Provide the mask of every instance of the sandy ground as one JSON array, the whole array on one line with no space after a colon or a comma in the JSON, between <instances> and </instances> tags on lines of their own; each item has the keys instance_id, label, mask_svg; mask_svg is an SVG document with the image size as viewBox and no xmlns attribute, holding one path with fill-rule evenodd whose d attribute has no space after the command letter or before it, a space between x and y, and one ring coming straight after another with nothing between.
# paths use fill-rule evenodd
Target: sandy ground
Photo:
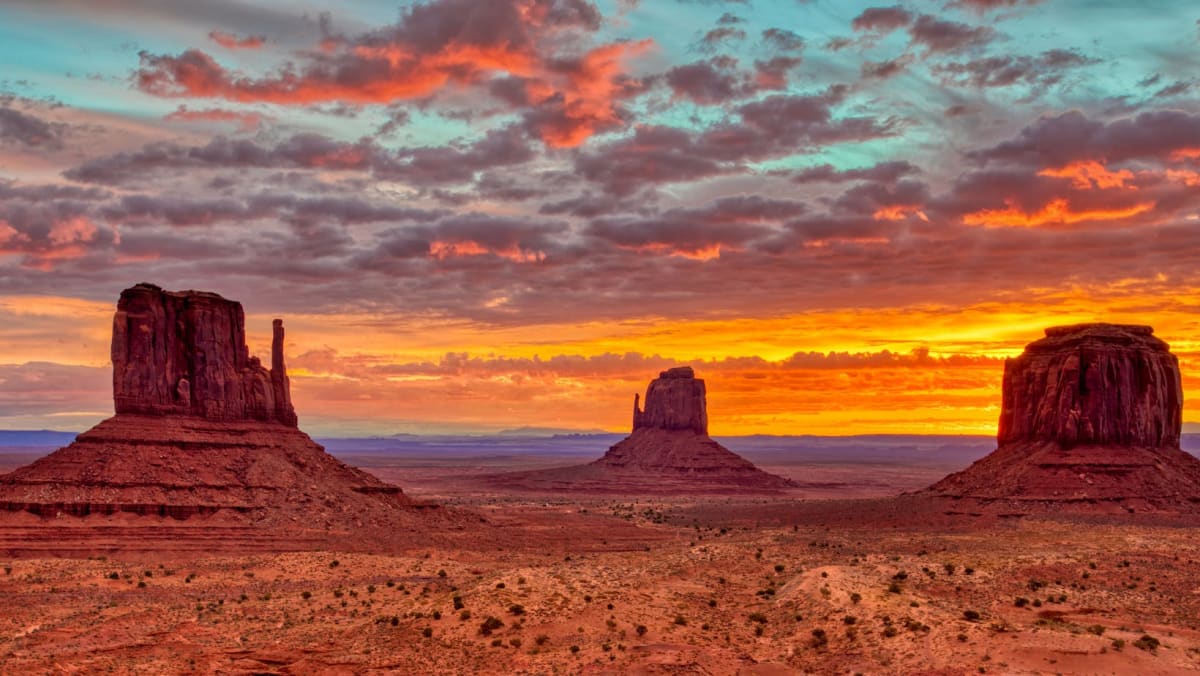
<instances>
[{"instance_id":1,"label":"sandy ground","mask_svg":"<svg viewBox=\"0 0 1200 676\"><path fill-rule=\"evenodd\" d=\"M980 531L748 526L743 519L697 518L693 506L642 502L528 503L475 504L502 538L464 536L458 545L387 556L360 553L318 552L165 560L115 555L85 559L19 559L0 562L0 594L7 611L0 621L0 673L843 673L1168 674L1200 671L1200 542L1194 529L1071 523L1024 519ZM571 537L554 537L560 528L570 528Z\"/></svg>"},{"instance_id":2,"label":"sandy ground","mask_svg":"<svg viewBox=\"0 0 1200 676\"><path fill-rule=\"evenodd\" d=\"M463 473L494 471L494 467L411 465L373 470L420 498L442 496L454 509L479 515L479 527L451 533L397 535L400 545L389 554L336 551L161 556L112 545L86 558L0 558L0 673L395 674L681 674L1179 674L1200 672L1200 531L1197 527L1073 520L1062 515L986 520L959 516L930 520L872 511L880 503L813 500L840 493L871 497L926 483L936 468L768 467L809 484L798 496L751 499L672 499L472 495Z\"/></svg>"}]
</instances>

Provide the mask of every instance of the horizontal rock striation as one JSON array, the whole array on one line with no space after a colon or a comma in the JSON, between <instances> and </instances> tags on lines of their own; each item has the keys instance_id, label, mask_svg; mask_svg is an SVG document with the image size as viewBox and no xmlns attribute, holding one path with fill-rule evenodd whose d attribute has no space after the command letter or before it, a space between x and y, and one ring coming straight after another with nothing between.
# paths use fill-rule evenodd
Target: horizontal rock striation
<instances>
[{"instance_id":1,"label":"horizontal rock striation","mask_svg":"<svg viewBox=\"0 0 1200 676\"><path fill-rule=\"evenodd\" d=\"M122 292L113 321L112 358L113 366L114 406L117 414L186 415L217 421L275 421L295 428L297 424L283 357L284 332L281 319L274 320L271 369L265 368L257 357L249 356L244 329L244 314L241 304L212 293L194 291L170 292L144 282Z\"/></svg>"},{"instance_id":2,"label":"horizontal rock striation","mask_svg":"<svg viewBox=\"0 0 1200 676\"><path fill-rule=\"evenodd\" d=\"M956 498L1120 507L1127 509L1195 509L1200 502L1200 460L1179 449L1183 396L1178 360L1147 325L1083 324L1046 329L1045 337L1028 345L1022 356L1006 361L997 450L960 472L951 475L930 487L933 493Z\"/></svg>"}]
</instances>

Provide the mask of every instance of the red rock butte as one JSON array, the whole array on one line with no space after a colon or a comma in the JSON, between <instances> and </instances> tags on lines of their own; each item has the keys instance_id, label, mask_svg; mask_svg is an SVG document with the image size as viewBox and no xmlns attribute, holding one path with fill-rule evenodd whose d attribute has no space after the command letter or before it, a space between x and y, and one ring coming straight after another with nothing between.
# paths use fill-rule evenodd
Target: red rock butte
<instances>
[{"instance_id":1,"label":"red rock butte","mask_svg":"<svg viewBox=\"0 0 1200 676\"><path fill-rule=\"evenodd\" d=\"M235 545L240 550L304 549L328 543L330 536L368 537L365 533L411 527L413 506L400 489L335 459L297 427L284 360L284 333L281 320L275 319L270 370L247 352L242 305L212 293L194 291L170 292L149 284L139 284L122 292L115 314L112 347L115 415L83 433L71 444L0 478L0 550L96 550L99 537L117 550L130 547L211 550ZM54 543L36 544L47 523L54 523Z\"/></svg>"},{"instance_id":2,"label":"red rock butte","mask_svg":"<svg viewBox=\"0 0 1200 676\"><path fill-rule=\"evenodd\" d=\"M705 382L695 376L693 368L686 366L663 371L647 388L644 409L639 407L640 399L635 394L631 435L608 449L603 457L586 465L498 475L489 478L488 483L518 490L568 490L590 493L655 494L726 493L770 493L797 487L793 481L766 472L709 438Z\"/></svg>"},{"instance_id":3,"label":"red rock butte","mask_svg":"<svg viewBox=\"0 0 1200 676\"><path fill-rule=\"evenodd\" d=\"M1022 355L1006 361L996 450L967 469L951 475L931 487L930 492L955 498L1118 506L1129 510L1194 508L1200 501L1200 460L1180 449L1183 394L1178 359L1148 326L1095 323L1048 328L1045 337L1028 345Z\"/></svg>"}]
</instances>

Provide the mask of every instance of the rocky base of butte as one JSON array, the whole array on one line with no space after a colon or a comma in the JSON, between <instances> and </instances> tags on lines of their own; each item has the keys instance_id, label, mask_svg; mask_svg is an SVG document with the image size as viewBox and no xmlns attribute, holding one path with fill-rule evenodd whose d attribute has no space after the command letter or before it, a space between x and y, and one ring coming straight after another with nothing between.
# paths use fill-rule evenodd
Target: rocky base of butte
<instances>
[{"instance_id":1,"label":"rocky base of butte","mask_svg":"<svg viewBox=\"0 0 1200 676\"><path fill-rule=\"evenodd\" d=\"M241 304L207 292L168 292L152 285L140 284L122 293L114 321L113 346L115 415L78 436L74 443L0 478L0 525L28 529L31 541L45 534L44 549L53 550L53 541L70 548L62 528L89 526L82 538L118 533L116 547L189 548L188 539L217 540L220 547L288 549L327 545L329 538L350 535L363 542L376 533L404 532L419 526L429 510L418 510L400 489L335 459L297 427L284 360L282 321L275 320L270 370L247 353ZM158 541L154 527L169 528Z\"/></svg>"},{"instance_id":2,"label":"rocky base of butte","mask_svg":"<svg viewBox=\"0 0 1200 676\"><path fill-rule=\"evenodd\" d=\"M768 473L709 438L705 383L696 377L691 367L679 367L663 371L648 387L643 411L635 394L633 412L633 430L630 436L610 448L603 457L587 465L498 475L485 478L485 483L511 490L538 491L569 490L582 493L614 493L629 494L772 493L795 488L796 484L788 479Z\"/></svg>"},{"instance_id":3,"label":"rocky base of butte","mask_svg":"<svg viewBox=\"0 0 1200 676\"><path fill-rule=\"evenodd\" d=\"M1200 510L1200 460L1180 449L1182 388L1178 360L1148 326L1086 324L1046 329L1046 337L1029 345L1021 356L1006 361L997 450L962 471L949 476L930 487L929 494L973 501L1006 503L1008 507L1040 504L1083 508L1137 510Z\"/></svg>"}]
</instances>

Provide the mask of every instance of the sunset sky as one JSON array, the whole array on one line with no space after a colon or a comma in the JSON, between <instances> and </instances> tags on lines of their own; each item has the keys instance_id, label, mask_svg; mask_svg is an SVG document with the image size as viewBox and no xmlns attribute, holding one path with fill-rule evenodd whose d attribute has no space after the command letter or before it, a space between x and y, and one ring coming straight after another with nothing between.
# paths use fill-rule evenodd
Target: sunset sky
<instances>
[{"instance_id":1,"label":"sunset sky","mask_svg":"<svg viewBox=\"0 0 1200 676\"><path fill-rule=\"evenodd\" d=\"M529 426L616 431L628 428L633 395L663 368L687 362L708 382L711 430L717 434L995 433L1003 362L1051 325L1099 320L1151 324L1181 358L1186 396L1200 396L1200 6L1188 0L945 0L882 5L852 0L433 0L423 2L236 0L5 0L0 3L0 428L81 430L111 414L110 320L119 292L137 282L215 291L245 304L252 352L267 356L271 317L284 317L293 393L302 428L316 435L485 432ZM1200 423L1200 406L1187 406L1184 421Z\"/></svg>"}]
</instances>

